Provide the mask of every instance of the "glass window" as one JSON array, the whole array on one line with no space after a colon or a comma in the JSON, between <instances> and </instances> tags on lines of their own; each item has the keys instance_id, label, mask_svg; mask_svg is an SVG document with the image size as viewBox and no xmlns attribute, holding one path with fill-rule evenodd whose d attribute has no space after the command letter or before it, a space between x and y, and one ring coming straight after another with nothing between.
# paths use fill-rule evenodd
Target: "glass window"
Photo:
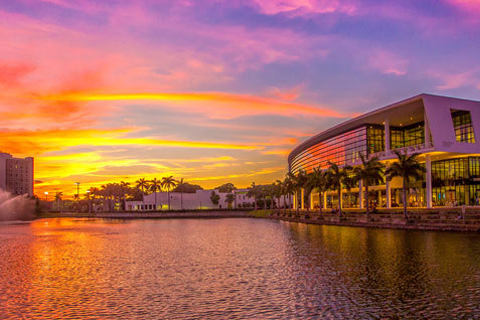
<instances>
[{"instance_id":1,"label":"glass window","mask_svg":"<svg viewBox=\"0 0 480 320\"><path fill-rule=\"evenodd\" d=\"M471 143L475 143L475 139L474 134L471 118L470 111L456 110L451 110L452 119L455 132L456 140L458 142Z\"/></svg>"},{"instance_id":2,"label":"glass window","mask_svg":"<svg viewBox=\"0 0 480 320\"><path fill-rule=\"evenodd\" d=\"M425 142L425 138L424 134L425 134L424 122L420 122L406 127L390 127L390 134L391 148L394 149L424 144Z\"/></svg>"},{"instance_id":3,"label":"glass window","mask_svg":"<svg viewBox=\"0 0 480 320\"><path fill-rule=\"evenodd\" d=\"M384 127L382 126L377 126L369 125L367 131L367 132L368 154L379 153L377 152L385 151L385 134Z\"/></svg>"}]
</instances>

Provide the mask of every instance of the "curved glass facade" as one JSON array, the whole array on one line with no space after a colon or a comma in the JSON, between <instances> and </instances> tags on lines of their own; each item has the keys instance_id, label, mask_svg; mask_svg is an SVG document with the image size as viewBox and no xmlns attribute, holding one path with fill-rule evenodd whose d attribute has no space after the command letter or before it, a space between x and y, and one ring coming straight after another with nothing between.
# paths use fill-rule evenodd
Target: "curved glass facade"
<instances>
[{"instance_id":1,"label":"curved glass facade","mask_svg":"<svg viewBox=\"0 0 480 320\"><path fill-rule=\"evenodd\" d=\"M362 126L317 143L301 152L293 159L290 165L290 171L295 174L300 170L311 171L317 167L324 169L328 169L328 161L341 166L352 163L360 159L360 153L367 155L385 151L385 127L381 125L367 124ZM392 149L425 144L424 129L424 122L420 122L406 127L390 127L390 141Z\"/></svg>"},{"instance_id":2,"label":"curved glass facade","mask_svg":"<svg viewBox=\"0 0 480 320\"><path fill-rule=\"evenodd\" d=\"M322 141L298 154L291 163L290 166L291 172L295 174L300 170L304 170L308 172L312 171L313 168L320 167L324 169L328 168L328 163L329 161L338 165L344 165L360 159L360 152L365 155L367 151L367 130L366 126L362 126L329 139Z\"/></svg>"}]
</instances>

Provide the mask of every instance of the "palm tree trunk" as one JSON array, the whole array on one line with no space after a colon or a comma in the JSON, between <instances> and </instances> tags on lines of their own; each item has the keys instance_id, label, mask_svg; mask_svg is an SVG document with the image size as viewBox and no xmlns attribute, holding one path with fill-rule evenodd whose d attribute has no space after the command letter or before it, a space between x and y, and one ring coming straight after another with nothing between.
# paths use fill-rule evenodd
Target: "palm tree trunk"
<instances>
[{"instance_id":1,"label":"palm tree trunk","mask_svg":"<svg viewBox=\"0 0 480 320\"><path fill-rule=\"evenodd\" d=\"M320 215L322 214L323 204L323 193L322 191L321 193L319 189L319 210Z\"/></svg>"},{"instance_id":2,"label":"palm tree trunk","mask_svg":"<svg viewBox=\"0 0 480 320\"><path fill-rule=\"evenodd\" d=\"M295 195L296 199L296 214L298 217L299 213L299 207L298 198L298 194L296 191Z\"/></svg>"},{"instance_id":3,"label":"palm tree trunk","mask_svg":"<svg viewBox=\"0 0 480 320\"><path fill-rule=\"evenodd\" d=\"M369 216L369 207L368 194L369 196L368 186L369 185L365 184L366 198L366 213L367 221L368 221L370 217Z\"/></svg>"},{"instance_id":4,"label":"palm tree trunk","mask_svg":"<svg viewBox=\"0 0 480 320\"><path fill-rule=\"evenodd\" d=\"M403 212L404 214L404 218L407 219L407 190L405 182L403 184L403 204L404 208Z\"/></svg>"},{"instance_id":5,"label":"palm tree trunk","mask_svg":"<svg viewBox=\"0 0 480 320\"><path fill-rule=\"evenodd\" d=\"M286 204L287 206L286 197L287 197L284 193L283 198L284 201L283 206L283 210L285 216L286 214Z\"/></svg>"},{"instance_id":6,"label":"palm tree trunk","mask_svg":"<svg viewBox=\"0 0 480 320\"><path fill-rule=\"evenodd\" d=\"M290 214L293 207L292 204L292 194L288 194L289 202L289 212Z\"/></svg>"},{"instance_id":7,"label":"palm tree trunk","mask_svg":"<svg viewBox=\"0 0 480 320\"><path fill-rule=\"evenodd\" d=\"M181 210L183 210L183 192L181 192Z\"/></svg>"},{"instance_id":8,"label":"palm tree trunk","mask_svg":"<svg viewBox=\"0 0 480 320\"><path fill-rule=\"evenodd\" d=\"M306 209L307 216L309 212L309 211L311 196L310 198L310 193L308 193L307 200L308 198Z\"/></svg>"},{"instance_id":9,"label":"palm tree trunk","mask_svg":"<svg viewBox=\"0 0 480 320\"><path fill-rule=\"evenodd\" d=\"M342 214L341 198L341 186L342 185L338 186L338 204L339 216L343 215Z\"/></svg>"}]
</instances>

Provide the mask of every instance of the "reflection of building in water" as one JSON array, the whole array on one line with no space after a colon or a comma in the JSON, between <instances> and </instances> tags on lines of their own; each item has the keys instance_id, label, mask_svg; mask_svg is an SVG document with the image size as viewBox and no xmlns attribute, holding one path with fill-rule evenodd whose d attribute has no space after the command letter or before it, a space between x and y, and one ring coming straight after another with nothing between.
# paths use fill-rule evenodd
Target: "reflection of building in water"
<instances>
[{"instance_id":1,"label":"reflection of building in water","mask_svg":"<svg viewBox=\"0 0 480 320\"><path fill-rule=\"evenodd\" d=\"M480 192L480 102L425 94L421 94L362 115L333 127L312 137L295 148L288 157L290 171L295 174L300 170L311 171L318 166L326 170L330 161L340 166L348 165L357 166L361 164L360 155L377 156L386 165L395 161L396 157L392 150L407 150L408 154L419 153L419 161L425 166L426 172L424 179L415 182L411 185L409 201L409 206L420 206L479 205ZM402 205L402 179L398 177L389 182L369 187L370 199L375 199L379 206L390 207ZM346 207L363 207L365 198L360 185L349 192L343 189L342 200ZM338 201L335 191L326 192L324 202L333 207ZM319 193L314 191L310 196L311 200L309 204L312 208L319 205ZM299 202L304 206L304 199L300 197Z\"/></svg>"},{"instance_id":2,"label":"reflection of building in water","mask_svg":"<svg viewBox=\"0 0 480 320\"><path fill-rule=\"evenodd\" d=\"M8 191L15 195L19 195L28 194L29 196L33 196L34 175L34 161L32 157L23 158L14 158L11 154L5 153L0 153L0 189Z\"/></svg>"}]
</instances>

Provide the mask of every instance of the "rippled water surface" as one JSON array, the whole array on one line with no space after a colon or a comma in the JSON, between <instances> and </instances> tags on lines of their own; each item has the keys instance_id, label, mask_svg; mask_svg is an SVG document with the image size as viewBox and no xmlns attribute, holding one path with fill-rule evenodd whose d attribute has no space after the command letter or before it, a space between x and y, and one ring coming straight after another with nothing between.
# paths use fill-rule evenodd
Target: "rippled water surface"
<instances>
[{"instance_id":1,"label":"rippled water surface","mask_svg":"<svg viewBox=\"0 0 480 320\"><path fill-rule=\"evenodd\" d=\"M373 318L480 318L480 236L475 234L440 233L307 225L255 219L175 220L138 220L134 221L71 219L45 219L26 224L0 225L0 318L125 319L256 319Z\"/></svg>"}]
</instances>

